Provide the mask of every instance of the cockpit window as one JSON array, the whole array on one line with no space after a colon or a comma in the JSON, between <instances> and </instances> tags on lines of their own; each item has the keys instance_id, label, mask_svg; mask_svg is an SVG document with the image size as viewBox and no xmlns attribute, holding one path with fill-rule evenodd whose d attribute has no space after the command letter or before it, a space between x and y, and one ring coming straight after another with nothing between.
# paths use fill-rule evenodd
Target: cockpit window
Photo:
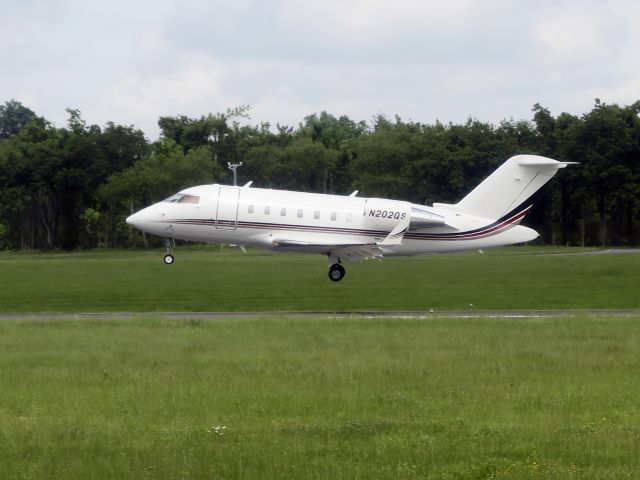
<instances>
[{"instance_id":1,"label":"cockpit window","mask_svg":"<svg viewBox=\"0 0 640 480\"><path fill-rule=\"evenodd\" d=\"M179 198L178 203L182 203L199 204L200 198L199 196L191 195L184 195L180 200Z\"/></svg>"},{"instance_id":2,"label":"cockpit window","mask_svg":"<svg viewBox=\"0 0 640 480\"><path fill-rule=\"evenodd\" d=\"M177 193L165 199L164 202L173 203L180 203L199 204L200 196Z\"/></svg>"}]
</instances>

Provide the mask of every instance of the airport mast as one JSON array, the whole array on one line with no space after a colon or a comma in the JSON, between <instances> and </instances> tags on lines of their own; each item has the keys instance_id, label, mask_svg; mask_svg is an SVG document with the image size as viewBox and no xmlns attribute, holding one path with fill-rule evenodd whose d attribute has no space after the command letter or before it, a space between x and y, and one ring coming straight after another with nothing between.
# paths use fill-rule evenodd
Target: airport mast
<instances>
[{"instance_id":1,"label":"airport mast","mask_svg":"<svg viewBox=\"0 0 640 480\"><path fill-rule=\"evenodd\" d=\"M242 166L242 162L236 163L227 162L228 167L233 173L233 185L237 187L237 168L241 166Z\"/></svg>"}]
</instances>

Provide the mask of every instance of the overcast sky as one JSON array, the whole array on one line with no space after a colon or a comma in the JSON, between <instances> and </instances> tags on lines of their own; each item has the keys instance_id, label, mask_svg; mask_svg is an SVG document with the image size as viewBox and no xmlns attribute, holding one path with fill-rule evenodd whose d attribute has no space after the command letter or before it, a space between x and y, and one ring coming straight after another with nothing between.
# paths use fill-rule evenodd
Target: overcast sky
<instances>
[{"instance_id":1,"label":"overcast sky","mask_svg":"<svg viewBox=\"0 0 640 480\"><path fill-rule=\"evenodd\" d=\"M640 2L632 0L229 0L0 0L0 104L14 98L60 127L66 125L66 107L80 109L87 123L103 125L108 121L140 127L152 141L158 134L157 120L160 115L185 115L197 117L243 104L251 105L251 123L266 122L297 126L307 115L324 110L360 121L382 114L420 122L463 122L469 117L496 123L503 119L531 119L531 106L538 101L555 115L565 111L578 115L590 111L596 97L607 103L628 104L640 99Z\"/></svg>"}]
</instances>

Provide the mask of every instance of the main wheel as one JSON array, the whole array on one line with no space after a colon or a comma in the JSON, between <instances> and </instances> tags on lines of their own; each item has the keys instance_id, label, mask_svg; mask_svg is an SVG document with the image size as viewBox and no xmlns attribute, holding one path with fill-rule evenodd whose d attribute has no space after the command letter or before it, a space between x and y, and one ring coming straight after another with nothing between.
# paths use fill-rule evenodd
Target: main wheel
<instances>
[{"instance_id":1,"label":"main wheel","mask_svg":"<svg viewBox=\"0 0 640 480\"><path fill-rule=\"evenodd\" d=\"M174 257L170 254L166 254L164 258L164 263L168 265L172 264L174 261Z\"/></svg>"},{"instance_id":2,"label":"main wheel","mask_svg":"<svg viewBox=\"0 0 640 480\"><path fill-rule=\"evenodd\" d=\"M344 268L339 264L335 264L330 267L330 268L328 273L329 279L333 281L333 282L337 282L343 279L346 273Z\"/></svg>"}]
</instances>

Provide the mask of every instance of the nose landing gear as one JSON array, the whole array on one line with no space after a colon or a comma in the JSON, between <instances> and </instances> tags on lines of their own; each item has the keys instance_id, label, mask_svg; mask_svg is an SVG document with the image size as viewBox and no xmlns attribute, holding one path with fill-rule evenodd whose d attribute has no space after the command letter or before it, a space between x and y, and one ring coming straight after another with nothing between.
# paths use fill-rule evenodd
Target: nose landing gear
<instances>
[{"instance_id":1,"label":"nose landing gear","mask_svg":"<svg viewBox=\"0 0 640 480\"><path fill-rule=\"evenodd\" d=\"M172 243L170 239L165 239L165 245L166 253L163 260L165 264L169 265L173 263L174 261L174 257L172 254Z\"/></svg>"}]
</instances>

